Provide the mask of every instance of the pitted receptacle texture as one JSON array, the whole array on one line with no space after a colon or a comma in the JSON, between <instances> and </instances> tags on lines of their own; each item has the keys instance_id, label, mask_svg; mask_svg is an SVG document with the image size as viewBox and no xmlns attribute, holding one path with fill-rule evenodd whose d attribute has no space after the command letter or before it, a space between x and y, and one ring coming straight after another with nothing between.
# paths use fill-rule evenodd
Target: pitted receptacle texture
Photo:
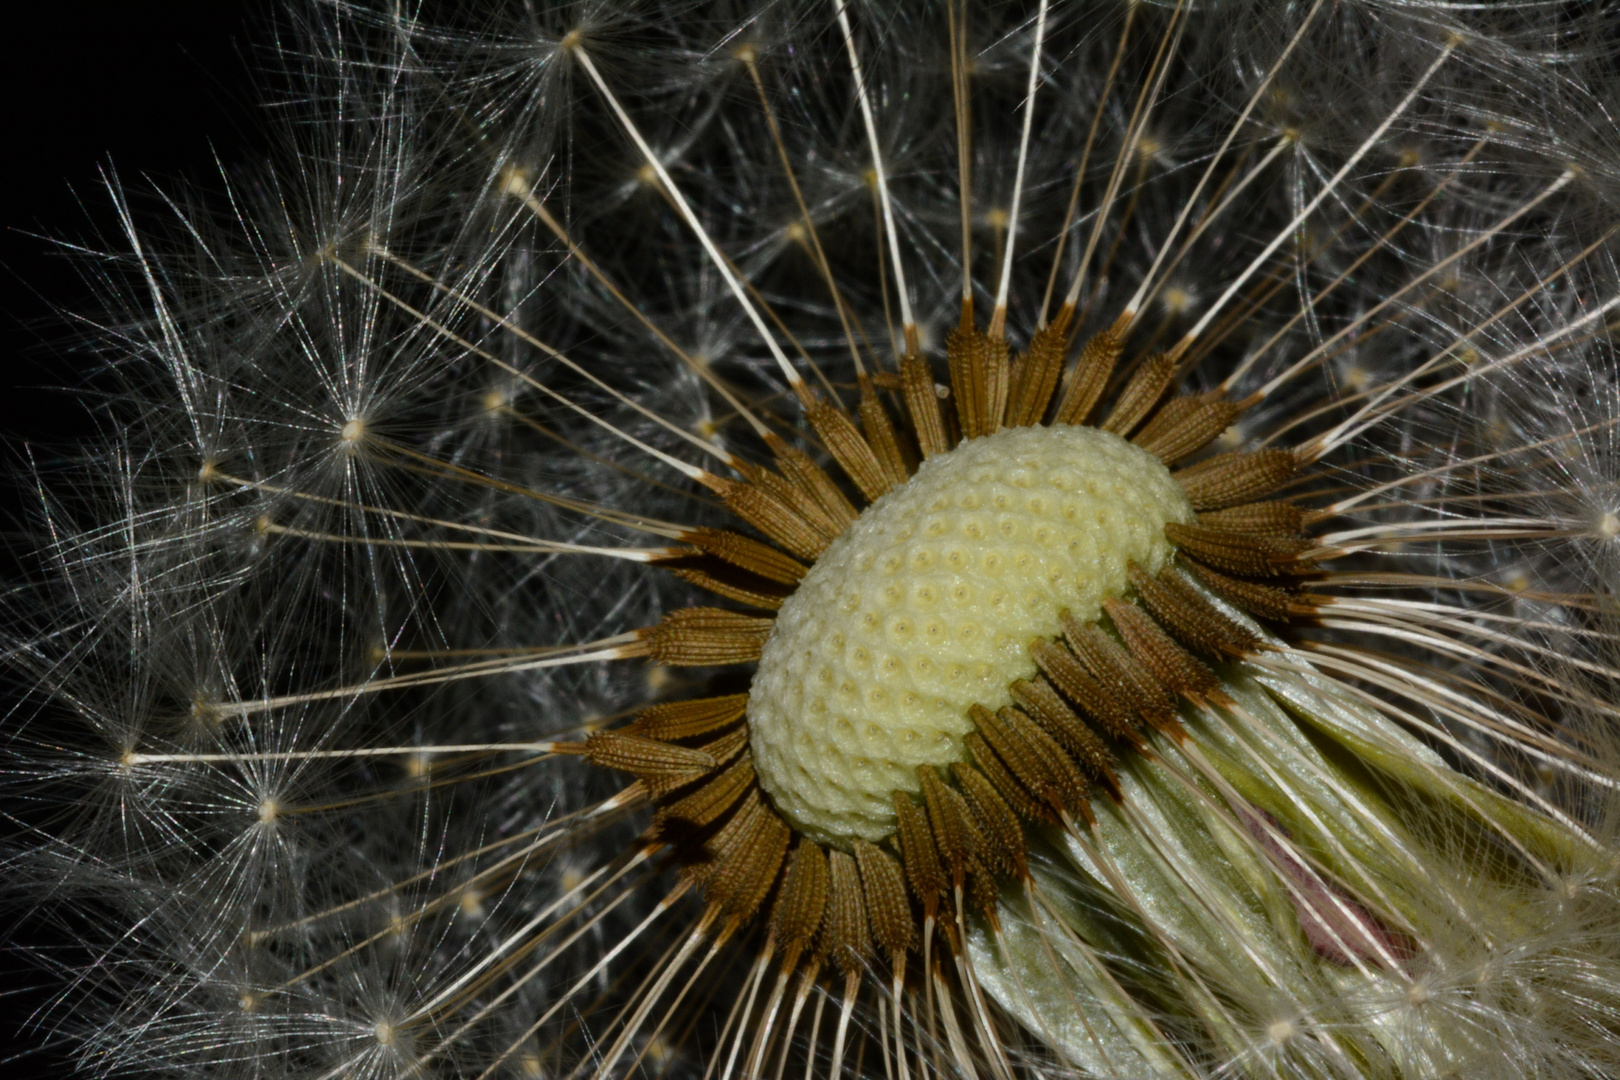
<instances>
[{"instance_id":1,"label":"pitted receptacle texture","mask_svg":"<svg viewBox=\"0 0 1620 1080\"><path fill-rule=\"evenodd\" d=\"M1111 434L1085 426L1015 428L974 440L924 462L909 482L877 500L824 552L780 610L752 683L747 714L755 769L763 787L789 822L816 840L846 847L856 836L876 841L894 832L891 791L917 791L916 766L960 761L971 703L995 709L1010 703L1009 684L1036 671L1027 647L1035 639L1059 635L1058 613L1065 608L1084 621L1098 618L1101 602L1124 592L1129 560L1157 573L1171 551L1162 526L1194 519L1192 508L1160 459Z\"/></svg>"}]
</instances>

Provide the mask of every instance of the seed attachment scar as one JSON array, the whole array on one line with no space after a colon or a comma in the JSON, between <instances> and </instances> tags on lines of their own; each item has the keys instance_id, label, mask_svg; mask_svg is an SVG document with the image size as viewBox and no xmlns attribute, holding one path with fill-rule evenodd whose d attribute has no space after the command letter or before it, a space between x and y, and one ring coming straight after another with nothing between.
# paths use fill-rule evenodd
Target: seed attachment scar
<instances>
[{"instance_id":1,"label":"seed attachment scar","mask_svg":"<svg viewBox=\"0 0 1620 1080\"><path fill-rule=\"evenodd\" d=\"M908 482L879 499L833 542L781 608L752 682L747 717L755 769L765 793L796 829L822 842L846 848L855 837L881 841L896 830L892 792L920 793L919 765L946 768L964 758L963 739L975 729L968 710L976 703L993 711L1013 704L1012 686L1038 672L1031 644L1060 635L1060 611L1090 623L1129 586L1127 567L1133 562L1157 575L1174 552L1163 526L1193 522L1195 512L1161 460L1109 431L1068 425L1009 429L966 442L923 463Z\"/></svg>"}]
</instances>

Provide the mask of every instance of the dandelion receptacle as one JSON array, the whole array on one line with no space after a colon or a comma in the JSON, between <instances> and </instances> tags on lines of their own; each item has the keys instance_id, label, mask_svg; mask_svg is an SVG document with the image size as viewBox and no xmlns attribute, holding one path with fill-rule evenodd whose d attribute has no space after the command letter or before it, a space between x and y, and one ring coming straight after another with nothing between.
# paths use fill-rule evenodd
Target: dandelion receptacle
<instances>
[{"instance_id":1,"label":"dandelion receptacle","mask_svg":"<svg viewBox=\"0 0 1620 1080\"><path fill-rule=\"evenodd\" d=\"M39 468L32 576L9 592L6 662L28 702L7 718L3 782L30 807L9 856L20 900L84 942L39 1022L72 1042L87 1075L973 1080L1061 1077L1610 1077L1620 1070L1620 731L1612 592L1620 512L1616 473L1617 17L1609 6L1355 1L823 3L299 6L278 30L280 157L140 211L112 185L125 236L84 260L106 306L91 314L104 438L73 463Z\"/></svg>"}]
</instances>

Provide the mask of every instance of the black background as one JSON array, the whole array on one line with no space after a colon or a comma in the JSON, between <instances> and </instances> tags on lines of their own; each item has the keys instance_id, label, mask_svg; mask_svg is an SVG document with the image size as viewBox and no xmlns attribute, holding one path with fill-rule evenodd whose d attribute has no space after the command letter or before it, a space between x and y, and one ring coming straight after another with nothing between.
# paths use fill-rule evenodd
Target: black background
<instances>
[{"instance_id":1,"label":"black background","mask_svg":"<svg viewBox=\"0 0 1620 1080\"><path fill-rule=\"evenodd\" d=\"M265 4L34 0L9 5L3 23L0 112L0 439L0 530L5 530L6 578L13 578L17 550L27 544L17 515L27 510L27 485L15 482L29 455L48 460L95 431L75 391L93 365L69 313L93 309L93 298L79 275L46 238L117 238L118 230L101 172L112 165L125 186L140 192L186 180L206 189L220 187L215 157L228 164L252 155L267 142L257 86L274 11ZM11 905L15 897L0 891L0 1072L14 1076L68 1076L71 1062L36 1015L57 988L25 959L28 951L72 953L71 939ZM18 818L7 816L0 831L15 836ZM7 721L0 710L0 741Z\"/></svg>"},{"instance_id":2,"label":"black background","mask_svg":"<svg viewBox=\"0 0 1620 1080\"><path fill-rule=\"evenodd\" d=\"M255 4L67 3L46 1L12 6L4 21L4 84L0 179L4 192L0 231L0 313L5 335L0 361L4 390L0 413L7 436L45 441L86 431L72 396L40 389L69 384L74 363L65 345L76 336L59 309L84 310L87 286L45 237L81 240L97 234L116 240L117 224L103 182L104 169L115 168L122 183L138 193L186 179L218 188L213 155L231 164L265 140L254 71L264 60L253 39L266 40L272 12ZM140 201L150 213L154 202L147 196Z\"/></svg>"}]
</instances>

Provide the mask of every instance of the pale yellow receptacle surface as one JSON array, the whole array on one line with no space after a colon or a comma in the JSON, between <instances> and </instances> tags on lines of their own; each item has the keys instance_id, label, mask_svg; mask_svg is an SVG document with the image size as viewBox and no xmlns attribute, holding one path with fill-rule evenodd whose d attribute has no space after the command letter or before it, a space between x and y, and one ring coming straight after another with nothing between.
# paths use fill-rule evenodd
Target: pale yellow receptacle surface
<instances>
[{"instance_id":1,"label":"pale yellow receptacle surface","mask_svg":"<svg viewBox=\"0 0 1620 1080\"><path fill-rule=\"evenodd\" d=\"M1171 552L1163 524L1194 520L1192 508L1160 459L1113 435L1088 426L1014 428L971 441L924 462L909 482L878 500L824 552L779 613L752 683L747 714L756 775L780 812L799 830L822 842L846 847L856 836L876 841L894 832L893 790L917 791L916 766L960 761L971 703L995 709L1010 703L1009 684L1036 671L1027 649L1033 640L1059 634L1058 612L1067 608L1083 621L1097 618L1102 601L1124 592L1129 560L1157 573Z\"/></svg>"}]
</instances>

